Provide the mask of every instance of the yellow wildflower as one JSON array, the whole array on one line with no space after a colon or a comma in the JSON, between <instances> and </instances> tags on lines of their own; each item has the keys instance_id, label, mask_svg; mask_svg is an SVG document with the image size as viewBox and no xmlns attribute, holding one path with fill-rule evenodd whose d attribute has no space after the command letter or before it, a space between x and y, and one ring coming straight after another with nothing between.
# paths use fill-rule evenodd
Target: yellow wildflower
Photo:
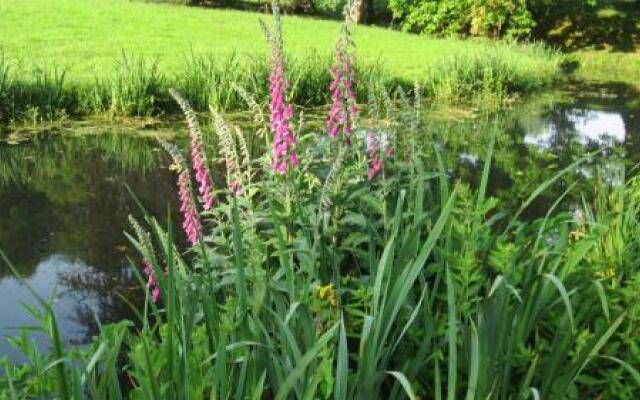
<instances>
[{"instance_id":1,"label":"yellow wildflower","mask_svg":"<svg viewBox=\"0 0 640 400\"><path fill-rule=\"evenodd\" d=\"M338 303L337 294L336 296L336 291L332 283L328 283L330 284L323 286L319 286L316 290L316 297L321 300L325 300L333 307L337 307Z\"/></svg>"}]
</instances>

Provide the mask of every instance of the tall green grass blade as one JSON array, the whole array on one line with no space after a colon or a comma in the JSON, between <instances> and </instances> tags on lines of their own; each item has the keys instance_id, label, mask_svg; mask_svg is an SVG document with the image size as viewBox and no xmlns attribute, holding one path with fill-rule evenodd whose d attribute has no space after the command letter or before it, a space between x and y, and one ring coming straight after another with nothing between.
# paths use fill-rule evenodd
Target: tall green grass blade
<instances>
[{"instance_id":1,"label":"tall green grass blade","mask_svg":"<svg viewBox=\"0 0 640 400\"><path fill-rule=\"evenodd\" d=\"M457 372L457 366L458 362L457 353L457 338L458 326L455 298L455 291L451 273L448 266L445 266L445 270L447 287L447 313L448 317L447 326L447 340L449 353L448 354L448 369L447 392L447 400L455 400L456 396Z\"/></svg>"},{"instance_id":2,"label":"tall green grass blade","mask_svg":"<svg viewBox=\"0 0 640 400\"><path fill-rule=\"evenodd\" d=\"M411 385L404 374L400 372L396 371L386 371L386 373L394 377L401 385L405 392L407 396L410 400L417 400L417 398L411 386Z\"/></svg>"},{"instance_id":3,"label":"tall green grass blade","mask_svg":"<svg viewBox=\"0 0 640 400\"><path fill-rule=\"evenodd\" d=\"M572 333L575 331L574 313L569 296L564 285L560 279L555 276L551 274L544 274L544 277L550 281L551 281L558 291L565 306L567 314L570 324Z\"/></svg>"},{"instance_id":4,"label":"tall green grass blade","mask_svg":"<svg viewBox=\"0 0 640 400\"><path fill-rule=\"evenodd\" d=\"M348 361L349 354L348 353L348 347L346 335L346 330L343 317L341 317L340 324L339 340L337 353L336 374L335 381L334 400L346 400L348 391L349 370Z\"/></svg>"},{"instance_id":5,"label":"tall green grass blade","mask_svg":"<svg viewBox=\"0 0 640 400\"><path fill-rule=\"evenodd\" d=\"M534 400L541 400L541 396L539 392L536 388L532 387L530 387L529 390L527 397L533 397Z\"/></svg>"},{"instance_id":6,"label":"tall green grass blade","mask_svg":"<svg viewBox=\"0 0 640 400\"><path fill-rule=\"evenodd\" d=\"M232 213L233 235L234 258L235 262L236 280L236 289L238 294L239 308L242 315L244 315L247 311L247 293L244 266L244 251L242 243L242 230L239 219L237 200L234 196L233 200Z\"/></svg>"},{"instance_id":7,"label":"tall green grass blade","mask_svg":"<svg viewBox=\"0 0 640 400\"><path fill-rule=\"evenodd\" d=\"M616 357L604 355L598 357L600 358L612 361L618 364L624 368L631 376L640 391L640 372L630 364Z\"/></svg>"},{"instance_id":8,"label":"tall green grass blade","mask_svg":"<svg viewBox=\"0 0 640 400\"><path fill-rule=\"evenodd\" d=\"M437 355L434 359L435 368L434 369L434 392L435 390L434 399L437 400L441 400L442 398L442 391L441 376L439 363Z\"/></svg>"},{"instance_id":9,"label":"tall green grass blade","mask_svg":"<svg viewBox=\"0 0 640 400\"><path fill-rule=\"evenodd\" d=\"M251 399L254 400L260 400L263 398L264 390L264 386L266 379L267 375L265 370L261 375L258 381L253 390Z\"/></svg>"},{"instance_id":10,"label":"tall green grass blade","mask_svg":"<svg viewBox=\"0 0 640 400\"><path fill-rule=\"evenodd\" d=\"M480 210L483 206L485 199L487 187L491 166L497 133L497 129L492 129L487 150L485 157L485 161L478 191L476 209Z\"/></svg>"},{"instance_id":11,"label":"tall green grass blade","mask_svg":"<svg viewBox=\"0 0 640 400\"><path fill-rule=\"evenodd\" d=\"M386 327L382 335L376 335L376 338L381 338L380 342L376 340L378 347L378 351L387 338L399 312L416 280L438 240L453 209L456 193L455 188L441 212L440 216L434 225L413 263L401 273L392 290L388 302L393 306L390 313L384 320Z\"/></svg>"},{"instance_id":12,"label":"tall green grass blade","mask_svg":"<svg viewBox=\"0 0 640 400\"><path fill-rule=\"evenodd\" d=\"M601 282L597 280L593 280L593 284L600 300L601 306L607 322L610 322L610 318L609 303L606 295L605 290Z\"/></svg>"},{"instance_id":13,"label":"tall green grass blade","mask_svg":"<svg viewBox=\"0 0 640 400\"><path fill-rule=\"evenodd\" d=\"M594 337L585 348L588 350L583 351L580 357L575 361L576 368L571 377L569 382L565 381L567 385L574 381L576 378L586 366L599 352L605 345L610 337L615 333L626 317L626 312L624 312L605 330L600 334Z\"/></svg>"},{"instance_id":14,"label":"tall green grass blade","mask_svg":"<svg viewBox=\"0 0 640 400\"><path fill-rule=\"evenodd\" d=\"M304 354L298 363L296 363L295 367L289 374L276 393L275 400L284 400L286 399L296 383L304 374L307 368L315 359L320 351L324 348L337 332L340 326L339 324L336 324L322 335L310 350Z\"/></svg>"},{"instance_id":15,"label":"tall green grass blade","mask_svg":"<svg viewBox=\"0 0 640 400\"><path fill-rule=\"evenodd\" d=\"M472 320L471 322L471 352L470 367L467 392L465 398L467 400L474 400L476 397L476 393L479 375L480 362L479 347L479 343L478 332L476 327Z\"/></svg>"}]
</instances>

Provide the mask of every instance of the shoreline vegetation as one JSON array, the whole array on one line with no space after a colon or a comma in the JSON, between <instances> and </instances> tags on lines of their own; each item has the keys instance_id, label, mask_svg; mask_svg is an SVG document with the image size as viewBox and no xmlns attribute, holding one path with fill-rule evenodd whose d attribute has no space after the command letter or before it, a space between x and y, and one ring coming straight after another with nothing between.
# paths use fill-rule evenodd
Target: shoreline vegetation
<instances>
[{"instance_id":1,"label":"shoreline vegetation","mask_svg":"<svg viewBox=\"0 0 640 400\"><path fill-rule=\"evenodd\" d=\"M181 91L197 111L207 111L211 108L226 112L250 109L241 92L249 90L259 104L266 105L267 89L264 79L269 74L266 55L233 55L225 59L209 55L192 54L187 57L183 68L175 73L165 72L157 60L122 54L114 63L113 72L85 81L75 81L69 70L59 67L33 68L27 73L5 55L0 55L0 122L27 121L44 122L62 119L102 115L113 117L139 117L180 114L169 94L171 88ZM391 72L380 63L370 64L358 63L356 67L359 78L368 85L360 85L357 92L358 101L364 103L368 86L384 86L390 91L401 89L410 93L417 84L427 99L440 104L471 104L477 106L499 106L510 100L550 87L561 75L561 57L540 46L501 45L497 48L480 50L445 57L426 69L420 78L411 80ZM330 54L321 55L314 51L301 56L288 57L287 62L292 80L292 89L289 94L291 102L302 107L317 107L329 104L331 95L325 90L330 81ZM524 60L517 60L523 52Z\"/></svg>"},{"instance_id":2,"label":"shoreline vegetation","mask_svg":"<svg viewBox=\"0 0 640 400\"><path fill-rule=\"evenodd\" d=\"M265 108L268 92L266 81L269 71L267 51L255 27L266 14L220 9L197 9L176 5L117 1L111 2L61 0L54 7L43 0L33 0L25 4L0 3L5 23L0 28L0 34L6 38L0 45L0 125L4 131L27 124L33 126L74 119L178 116L180 111L171 98L169 89L177 89L197 112L208 112L211 108L225 112L252 110L241 92L250 92L259 107ZM384 86L392 94L397 87L410 95L417 84L424 98L434 104L491 109L551 87L566 78L590 81L616 81L638 84L638 54L585 51L564 54L541 43L518 43L481 39L432 38L374 27L356 26L353 33L359 44L356 65L359 81L356 94L359 103L366 103L369 86ZM288 96L292 103L301 108L326 107L331 100L326 88L330 81L331 49L326 40L339 31L339 22L292 16L285 18L289 27L283 33L287 47L286 62L292 83ZM37 36L26 28L25 17L39 25ZM110 26L123 26L114 31Z\"/></svg>"},{"instance_id":3,"label":"shoreline vegetation","mask_svg":"<svg viewBox=\"0 0 640 400\"><path fill-rule=\"evenodd\" d=\"M258 104L264 106L267 100L268 52L256 27L264 14L214 9L196 9L172 5L117 1L110 2L62 0L54 6L43 0L33 0L25 4L5 2L0 5L4 22L0 34L4 38L0 48L0 123L40 122L100 115L115 117L178 114L179 110L169 95L169 88L177 89L197 112L212 109L234 111L249 108L237 89L251 92ZM383 85L392 91L398 87L409 93L418 83L427 99L440 103L463 103L486 106L502 104L506 101L535 92L556 82L562 74L564 58L560 53L541 44L521 44L483 40L433 39L375 27L355 26L353 35L358 41L358 57L356 67L360 84L357 91L358 102L365 103L369 85ZM289 101L303 107L328 105L331 99L326 89L331 77L328 70L332 59L331 38L339 32L339 22L287 16L284 40L287 46L286 63L291 79ZM27 19L39 27L36 36L23 22Z\"/></svg>"}]
</instances>

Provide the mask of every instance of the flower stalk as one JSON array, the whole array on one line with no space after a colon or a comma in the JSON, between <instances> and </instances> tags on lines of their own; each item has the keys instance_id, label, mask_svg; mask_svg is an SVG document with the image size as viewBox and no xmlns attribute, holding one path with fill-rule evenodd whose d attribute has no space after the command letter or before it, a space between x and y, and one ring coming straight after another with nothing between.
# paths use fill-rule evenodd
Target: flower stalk
<instances>
[{"instance_id":1,"label":"flower stalk","mask_svg":"<svg viewBox=\"0 0 640 400\"><path fill-rule=\"evenodd\" d=\"M215 205L215 199L213 195L211 179L207 166L206 157L202 137L202 133L195 113L186 100L176 91L171 88L170 93L182 110L186 118L189 133L191 140L191 154L193 170L195 174L195 178L198 185L198 191L200 195L200 200L204 210L209 210Z\"/></svg>"},{"instance_id":2,"label":"flower stalk","mask_svg":"<svg viewBox=\"0 0 640 400\"><path fill-rule=\"evenodd\" d=\"M162 146L173 158L173 164L170 168L178 172L178 178L177 182L180 205L180 209L183 219L182 226L191 245L195 246L200 242L202 226L196 203L192 195L191 180L188 168L184 159L177 148L173 145L162 140L158 139Z\"/></svg>"},{"instance_id":3,"label":"flower stalk","mask_svg":"<svg viewBox=\"0 0 640 400\"><path fill-rule=\"evenodd\" d=\"M293 107L287 102L286 95L289 83L286 77L286 72L284 58L282 33L278 3L274 0L272 4L274 19L274 27L270 30L262 23L263 29L271 48L271 70L269 79L270 97L270 127L273 134L272 161L272 168L274 172L283 175L289 170L295 169L300 163L295 149L296 137L291 126L291 119L293 115Z\"/></svg>"},{"instance_id":4,"label":"flower stalk","mask_svg":"<svg viewBox=\"0 0 640 400\"><path fill-rule=\"evenodd\" d=\"M327 118L327 131L329 136L336 137L342 133L344 140L348 142L354 128L359 111L355 92L356 76L353 64L354 64L352 51L353 45L349 28L351 23L351 10L352 5L350 3L345 6L345 20L342 27L342 32L335 49L335 62L330 71L332 78L329 88L331 94L332 102Z\"/></svg>"}]
</instances>

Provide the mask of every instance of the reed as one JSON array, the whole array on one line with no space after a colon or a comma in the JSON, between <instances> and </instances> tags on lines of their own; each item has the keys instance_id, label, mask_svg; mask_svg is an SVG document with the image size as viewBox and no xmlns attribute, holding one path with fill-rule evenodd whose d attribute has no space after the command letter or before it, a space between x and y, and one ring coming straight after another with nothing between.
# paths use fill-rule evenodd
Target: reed
<instances>
[{"instance_id":1,"label":"reed","mask_svg":"<svg viewBox=\"0 0 640 400\"><path fill-rule=\"evenodd\" d=\"M62 67L34 68L26 79L24 72L17 70L19 64L6 58L0 59L0 117L3 122L27 120L49 121L71 116L107 115L112 117L175 114L179 111L169 96L169 88L178 88L195 110L201 112L213 107L222 111L247 110L247 105L235 88L240 87L251 92L259 103L266 104L268 65L265 57L249 54L234 54L230 56L190 53L179 73L171 73L163 69L161 60L128 54L123 54L113 62L113 72L80 83L70 81L68 69ZM425 90L425 96L438 103L462 103L503 105L504 101L519 95L525 95L550 85L558 76L559 64L552 59L530 64L515 62L500 52L447 56L433 67L429 68L418 82ZM307 107L324 106L332 101L327 88L331 78L329 71L332 61L331 55L312 51L304 55L287 57L291 78L290 100L298 106ZM394 76L382 63L368 64L361 62L355 65L360 81L376 83L411 91L415 82ZM357 89L358 102L366 102L366 86Z\"/></svg>"}]
</instances>

